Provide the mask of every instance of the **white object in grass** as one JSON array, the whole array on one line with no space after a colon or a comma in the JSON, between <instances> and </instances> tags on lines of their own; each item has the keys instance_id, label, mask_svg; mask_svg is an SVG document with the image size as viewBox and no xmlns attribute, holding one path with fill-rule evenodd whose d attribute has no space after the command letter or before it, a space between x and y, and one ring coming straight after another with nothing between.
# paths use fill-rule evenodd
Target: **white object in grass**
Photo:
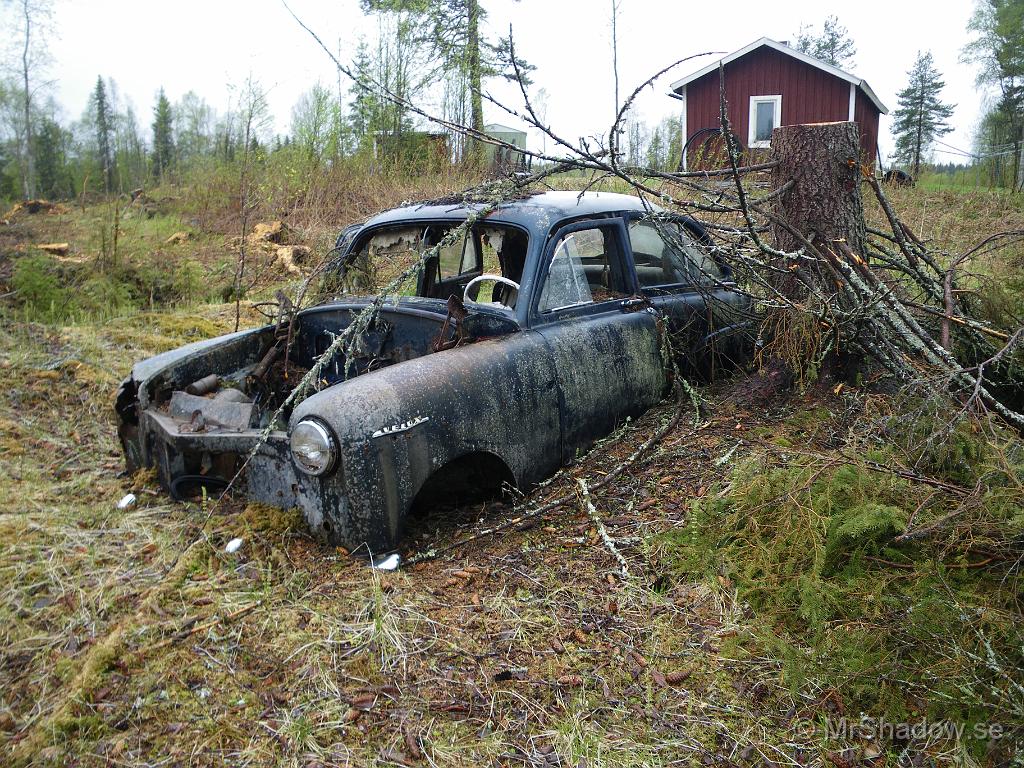
<instances>
[{"instance_id":1,"label":"white object in grass","mask_svg":"<svg viewBox=\"0 0 1024 768\"><path fill-rule=\"evenodd\" d=\"M122 497L117 504L117 509L122 510L126 509L134 505L137 499L134 493L129 493Z\"/></svg>"},{"instance_id":2,"label":"white object in grass","mask_svg":"<svg viewBox=\"0 0 1024 768\"><path fill-rule=\"evenodd\" d=\"M402 559L398 553L392 553L385 556L371 557L371 566L376 569L380 570L389 571L397 570Z\"/></svg>"},{"instance_id":3,"label":"white object in grass","mask_svg":"<svg viewBox=\"0 0 1024 768\"><path fill-rule=\"evenodd\" d=\"M236 553L241 547L244 539L236 537L228 542L225 548L225 552L229 554Z\"/></svg>"}]
</instances>

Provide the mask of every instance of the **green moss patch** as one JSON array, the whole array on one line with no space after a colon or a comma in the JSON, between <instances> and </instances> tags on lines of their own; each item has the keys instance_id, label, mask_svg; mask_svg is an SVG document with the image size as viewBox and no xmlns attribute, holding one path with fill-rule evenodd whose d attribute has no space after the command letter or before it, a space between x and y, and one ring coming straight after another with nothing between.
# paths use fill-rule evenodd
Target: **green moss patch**
<instances>
[{"instance_id":1,"label":"green moss patch","mask_svg":"<svg viewBox=\"0 0 1024 768\"><path fill-rule=\"evenodd\" d=\"M850 447L851 459L759 452L735 468L722 491L694 502L685 527L660 536L661 562L680 580L699 578L734 589L755 617L736 645L738 651L770 656L778 661L783 678L794 690L832 689L839 694L847 711L861 711L897 722L924 716L965 723L995 722L1017 727L1024 725L1024 699L1005 675L1024 666L1024 636L1015 617L1017 581L1011 552L1022 533L1019 511L1024 495L1008 478L1019 475L1019 451L1010 439L997 440L966 424L957 427L953 438L917 456L937 481L947 483L984 476L1002 477L1003 485L971 496L941 492L908 469L898 472L901 449L893 444ZM981 755L989 745L975 740L973 747ZM991 538L996 527L1002 532L999 541Z\"/></svg>"}]
</instances>

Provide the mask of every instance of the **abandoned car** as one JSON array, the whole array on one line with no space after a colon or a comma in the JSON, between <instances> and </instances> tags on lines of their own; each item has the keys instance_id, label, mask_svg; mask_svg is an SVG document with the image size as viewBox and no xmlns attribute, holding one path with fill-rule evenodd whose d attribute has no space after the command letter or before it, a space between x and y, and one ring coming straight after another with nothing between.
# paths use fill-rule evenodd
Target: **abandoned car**
<instances>
[{"instance_id":1,"label":"abandoned car","mask_svg":"<svg viewBox=\"0 0 1024 768\"><path fill-rule=\"evenodd\" d=\"M452 500L463 490L535 485L629 417L639 415L667 395L671 378L663 336L668 329L684 364L706 360L712 347L727 354L744 300L731 287L729 270L712 256L708 235L693 220L652 211L632 196L601 193L548 192L513 201L477 218L480 206L457 204L408 205L378 215L338 237L340 292L275 324L181 347L136 364L115 399L119 433L129 470L155 465L162 484L177 498L201 488L224 488L241 468L249 498L282 507L301 509L312 531L334 545L375 555L395 549L412 506L428 498ZM422 262L403 287L372 313L362 313L374 301L348 292ZM289 404L287 393L327 353L309 393ZM360 332L342 349L333 341L354 321Z\"/></svg>"}]
</instances>

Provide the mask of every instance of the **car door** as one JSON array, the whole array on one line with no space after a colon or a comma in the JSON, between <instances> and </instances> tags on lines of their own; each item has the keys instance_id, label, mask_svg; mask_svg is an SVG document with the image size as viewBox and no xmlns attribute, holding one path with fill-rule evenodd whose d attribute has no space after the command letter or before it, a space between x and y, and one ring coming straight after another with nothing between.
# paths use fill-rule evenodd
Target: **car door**
<instances>
[{"instance_id":1,"label":"car door","mask_svg":"<svg viewBox=\"0 0 1024 768\"><path fill-rule=\"evenodd\" d=\"M542 335L554 362L559 398L563 461L571 460L577 452L612 431L624 418L640 414L662 398L667 382L660 352L657 318L637 292L636 277L629 262L625 221L620 218L604 218L573 223L559 229L550 237L540 265L531 307L532 327Z\"/></svg>"},{"instance_id":2,"label":"car door","mask_svg":"<svg viewBox=\"0 0 1024 768\"><path fill-rule=\"evenodd\" d=\"M715 261L710 250L710 241L698 225L684 219L661 217L634 217L627 224L631 258L635 266L640 291L667 321L671 330L673 347L688 372L698 371L706 373L724 358L735 359L735 333L745 326L742 310L744 305L742 297L730 288L732 281L727 268Z\"/></svg>"}]
</instances>

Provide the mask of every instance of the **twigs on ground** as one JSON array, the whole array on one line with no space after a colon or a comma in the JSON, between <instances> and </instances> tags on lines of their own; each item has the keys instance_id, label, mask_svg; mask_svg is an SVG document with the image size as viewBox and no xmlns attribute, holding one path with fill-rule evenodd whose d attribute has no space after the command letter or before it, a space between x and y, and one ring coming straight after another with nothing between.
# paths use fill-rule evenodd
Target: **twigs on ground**
<instances>
[{"instance_id":1,"label":"twigs on ground","mask_svg":"<svg viewBox=\"0 0 1024 768\"><path fill-rule=\"evenodd\" d=\"M408 560L408 565L435 559L467 545L501 532L519 527L537 518L555 511L565 504L578 498L578 492L574 489L531 509L517 510L513 516L493 526L479 530L466 537L440 548L418 553ZM669 420L622 461L606 473L598 480L588 484L588 491L597 491L612 483L676 428L681 421L684 411L680 407ZM681 440L690 438L712 425L713 421L706 421L696 426L680 437Z\"/></svg>"},{"instance_id":2,"label":"twigs on ground","mask_svg":"<svg viewBox=\"0 0 1024 768\"><path fill-rule=\"evenodd\" d=\"M597 510L592 501L587 484L585 479L579 477L578 482L580 490L580 500L583 507L594 524L605 546L619 563L622 576L627 579L629 575L628 563L617 547L615 542L609 534Z\"/></svg>"}]
</instances>

